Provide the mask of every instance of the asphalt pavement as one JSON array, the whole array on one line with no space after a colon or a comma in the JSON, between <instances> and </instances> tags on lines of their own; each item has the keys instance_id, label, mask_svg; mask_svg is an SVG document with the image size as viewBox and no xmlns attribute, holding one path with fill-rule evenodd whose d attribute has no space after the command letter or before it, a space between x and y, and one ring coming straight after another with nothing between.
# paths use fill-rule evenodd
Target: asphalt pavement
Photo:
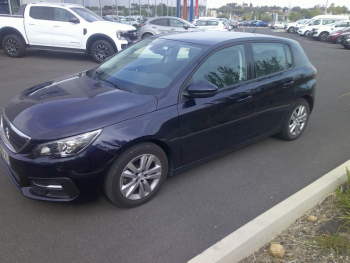
<instances>
[{"instance_id":1,"label":"asphalt pavement","mask_svg":"<svg viewBox=\"0 0 350 263\"><path fill-rule=\"evenodd\" d=\"M349 136L350 124L350 77L349 70L350 52L339 45L335 45L312 40L298 35L266 29L257 29L255 33L261 33L295 39L301 44L309 58L318 71L315 106L304 134L295 141L287 142L273 136L204 163L168 179L159 193L151 202L133 209L124 209L116 207L104 196L94 202L74 204L50 203L30 200L22 196L11 183L0 164L0 262L186 262L240 227L341 164L350 158ZM96 65L89 56L82 54L64 53L44 51L30 51L26 57L18 59L9 58L0 50L0 105L1 109L17 94L27 88L38 83L91 68Z\"/></svg>"}]
</instances>

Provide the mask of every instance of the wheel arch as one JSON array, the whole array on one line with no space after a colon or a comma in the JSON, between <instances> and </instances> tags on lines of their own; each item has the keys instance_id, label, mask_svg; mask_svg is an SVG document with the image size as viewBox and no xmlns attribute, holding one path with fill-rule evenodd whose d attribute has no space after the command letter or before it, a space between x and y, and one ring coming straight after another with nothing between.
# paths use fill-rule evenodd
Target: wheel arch
<instances>
[{"instance_id":1,"label":"wheel arch","mask_svg":"<svg viewBox=\"0 0 350 263\"><path fill-rule=\"evenodd\" d=\"M118 52L118 48L117 48L116 44L111 37L108 36L103 34L94 34L89 37L86 43L86 50L88 54L91 54L91 48L94 42L99 40L103 40L107 41L112 45L115 50L115 52Z\"/></svg>"},{"instance_id":2,"label":"wheel arch","mask_svg":"<svg viewBox=\"0 0 350 263\"><path fill-rule=\"evenodd\" d=\"M146 34L151 34L152 36L155 35L151 32L147 31L148 32L144 32L141 37L142 40L142 37Z\"/></svg>"},{"instance_id":3,"label":"wheel arch","mask_svg":"<svg viewBox=\"0 0 350 263\"><path fill-rule=\"evenodd\" d=\"M310 109L310 113L312 112L314 104L312 97L309 95L304 95L302 96L301 97L301 98L306 100L308 102Z\"/></svg>"},{"instance_id":4,"label":"wheel arch","mask_svg":"<svg viewBox=\"0 0 350 263\"><path fill-rule=\"evenodd\" d=\"M26 45L27 44L26 41L21 32L20 33L17 29L10 27L4 27L0 29L0 49L3 49L2 44L3 39L7 36L10 35L16 35L20 37L23 41Z\"/></svg>"},{"instance_id":5,"label":"wheel arch","mask_svg":"<svg viewBox=\"0 0 350 263\"><path fill-rule=\"evenodd\" d=\"M123 152L129 148L141 143L145 143L149 142L155 144L161 148L163 150L167 157L168 161L168 176L171 176L173 172L174 168L174 154L172 149L168 143L163 141L163 140L158 139L151 136L145 136L147 137L143 137L135 139L125 144L118 149L118 154L116 155L120 155Z\"/></svg>"}]
</instances>

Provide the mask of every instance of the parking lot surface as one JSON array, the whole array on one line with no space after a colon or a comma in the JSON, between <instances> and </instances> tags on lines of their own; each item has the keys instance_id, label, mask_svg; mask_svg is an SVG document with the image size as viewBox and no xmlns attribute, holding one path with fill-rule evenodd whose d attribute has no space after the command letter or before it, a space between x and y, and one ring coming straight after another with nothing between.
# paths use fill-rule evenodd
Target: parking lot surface
<instances>
[{"instance_id":1,"label":"parking lot surface","mask_svg":"<svg viewBox=\"0 0 350 263\"><path fill-rule=\"evenodd\" d=\"M188 170L168 179L160 192L152 201L133 209L122 209L115 206L103 196L95 202L66 204L41 202L27 199L21 195L11 183L2 166L0 166L0 262L186 262L246 223L349 159L350 151L348 140L350 125L349 119L350 105L348 62L350 58L350 52L341 46L317 41L294 34L259 28L255 32L295 39L301 44L312 63L318 69L316 100L315 106L304 134L297 141L287 142L274 136L229 153ZM89 56L83 54L63 53L44 51L30 51L25 58L11 59L0 50L0 106L1 110L17 94L27 88L38 83L91 68L96 65ZM245 28L246 33L255 29Z\"/></svg>"}]
</instances>

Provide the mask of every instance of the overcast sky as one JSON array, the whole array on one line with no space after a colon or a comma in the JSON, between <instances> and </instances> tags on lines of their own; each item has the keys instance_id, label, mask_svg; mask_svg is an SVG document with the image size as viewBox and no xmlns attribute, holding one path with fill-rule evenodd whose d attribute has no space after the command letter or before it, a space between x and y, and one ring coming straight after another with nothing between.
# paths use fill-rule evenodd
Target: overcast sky
<instances>
[{"instance_id":1,"label":"overcast sky","mask_svg":"<svg viewBox=\"0 0 350 263\"><path fill-rule=\"evenodd\" d=\"M289 5L289 0L254 0L248 1L246 0L245 3L252 3L254 7L263 5L272 6L274 5L284 7L284 6L288 7ZM291 5L292 7L296 6L300 6L302 8L309 8L313 7L318 4L325 5L327 0L319 1L321 0L291 0ZM208 2L208 8L217 8L228 3L232 3L237 2L238 4L242 4L244 0L228 0L230 1L224 0L207 0ZM347 6L350 10L350 1L348 0L328 0L328 7L331 3L335 3L336 6Z\"/></svg>"}]
</instances>

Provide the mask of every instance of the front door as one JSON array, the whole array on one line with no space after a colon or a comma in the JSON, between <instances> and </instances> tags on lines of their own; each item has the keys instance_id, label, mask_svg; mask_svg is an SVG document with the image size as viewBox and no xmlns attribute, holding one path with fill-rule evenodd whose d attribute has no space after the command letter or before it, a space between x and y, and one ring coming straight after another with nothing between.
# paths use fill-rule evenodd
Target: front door
<instances>
[{"instance_id":1,"label":"front door","mask_svg":"<svg viewBox=\"0 0 350 263\"><path fill-rule=\"evenodd\" d=\"M252 112L252 93L253 83L247 81L246 73L245 48L243 44L229 47L220 50L210 55L208 59L195 71L188 86L192 83L199 81L204 81L211 82L219 88L219 92L214 97L208 98L188 98L178 104L180 136L180 141L183 166L240 144L252 138L251 133L250 124Z\"/></svg>"},{"instance_id":2,"label":"front door","mask_svg":"<svg viewBox=\"0 0 350 263\"><path fill-rule=\"evenodd\" d=\"M54 19L55 23L52 26L52 44L58 47L77 48L82 47L82 39L83 29L81 23L75 23L69 22L69 18L77 18L76 16L67 10L62 8L58 8L54 7Z\"/></svg>"}]
</instances>

